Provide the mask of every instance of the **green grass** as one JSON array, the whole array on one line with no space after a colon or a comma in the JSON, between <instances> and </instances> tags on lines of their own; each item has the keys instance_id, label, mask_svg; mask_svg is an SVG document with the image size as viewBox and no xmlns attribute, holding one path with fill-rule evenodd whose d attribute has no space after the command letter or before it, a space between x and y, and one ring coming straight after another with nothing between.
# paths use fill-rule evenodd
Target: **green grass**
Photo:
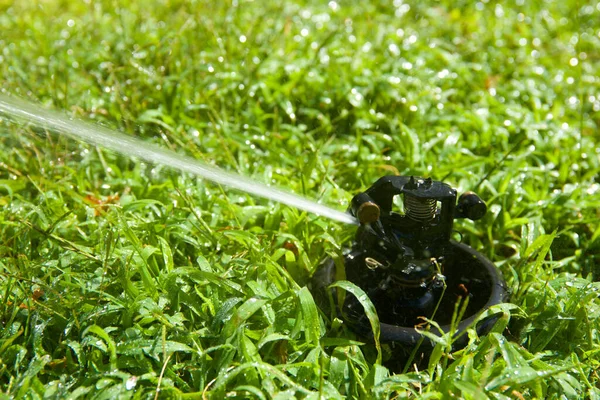
<instances>
[{"instance_id":1,"label":"green grass","mask_svg":"<svg viewBox=\"0 0 600 400\"><path fill-rule=\"evenodd\" d=\"M479 339L472 330L466 350L448 354L448 339L441 340L428 367L399 374L379 365L375 345L357 337L340 321L319 313L305 284L320 261L350 243L354 229L159 167L146 164L0 118L0 393L0 398L150 398L159 397L319 398L449 398L598 398L600 394L600 303L598 296L600 273L600 5L574 1L527 2L394 2L343 2L209 1L0 1L0 91L115 128L263 182L275 184L343 210L353 195L387 173L416 174L444 180L462 191L477 190L491 210L483 220L458 224L463 240L496 262L509 283L515 307L505 306L493 333ZM390 351L383 345L384 362Z\"/></svg>"}]
</instances>

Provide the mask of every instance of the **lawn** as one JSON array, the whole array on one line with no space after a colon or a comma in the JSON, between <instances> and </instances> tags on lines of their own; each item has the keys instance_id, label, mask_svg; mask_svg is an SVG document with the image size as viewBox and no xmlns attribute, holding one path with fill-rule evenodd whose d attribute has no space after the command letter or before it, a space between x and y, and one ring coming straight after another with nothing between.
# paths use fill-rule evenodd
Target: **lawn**
<instances>
[{"instance_id":1,"label":"lawn","mask_svg":"<svg viewBox=\"0 0 600 400\"><path fill-rule=\"evenodd\" d=\"M150 0L139 1L0 0L0 91L87 121L93 121L252 179L298 193L343 211L352 197L386 174L430 176L464 191L475 190L488 204L488 213L480 222L461 221L455 226L464 241L494 261L508 282L512 303L498 308L501 316L491 334L481 338L471 329L466 349L453 352L442 342L429 364L389 370L390 346L382 345L382 365L373 341L355 335L341 320L319 312L305 284L323 258L339 256L352 240L355 228L156 165L81 143L0 114L0 398L293 398L512 398L567 399L600 397L600 204L600 4L575 1L387 2Z\"/></svg>"}]
</instances>

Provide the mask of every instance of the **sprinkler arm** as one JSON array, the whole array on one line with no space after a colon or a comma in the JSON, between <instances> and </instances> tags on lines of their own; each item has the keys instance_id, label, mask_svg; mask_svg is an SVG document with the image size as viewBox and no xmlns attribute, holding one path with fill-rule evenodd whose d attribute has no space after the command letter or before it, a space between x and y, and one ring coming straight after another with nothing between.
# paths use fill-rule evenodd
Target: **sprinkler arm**
<instances>
[{"instance_id":1,"label":"sprinkler arm","mask_svg":"<svg viewBox=\"0 0 600 400\"><path fill-rule=\"evenodd\" d=\"M474 192L466 192L457 200L456 190L442 182L410 176L385 176L377 181L365 191L354 196L348 211L359 220L361 226L356 238L359 245L369 248L376 247L380 241L387 250L403 251L406 247L441 255L450 239L455 218L467 218L473 220L482 218L487 210L485 203ZM393 211L393 198L398 195L404 196L405 213L401 214Z\"/></svg>"}]
</instances>

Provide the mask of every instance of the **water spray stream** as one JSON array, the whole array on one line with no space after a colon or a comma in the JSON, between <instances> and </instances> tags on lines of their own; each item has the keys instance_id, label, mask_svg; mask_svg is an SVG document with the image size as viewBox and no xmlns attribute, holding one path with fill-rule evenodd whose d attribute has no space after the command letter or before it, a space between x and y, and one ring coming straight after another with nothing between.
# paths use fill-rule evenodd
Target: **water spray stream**
<instances>
[{"instance_id":1,"label":"water spray stream","mask_svg":"<svg viewBox=\"0 0 600 400\"><path fill-rule=\"evenodd\" d=\"M211 181L262 197L341 222L351 224L357 224L357 220L351 215L317 203L301 196L268 186L245 177L210 166L190 157L181 155L116 131L81 121L71 119L57 112L51 111L15 98L0 94L0 114L4 114L17 120L35 125L75 139L81 140L93 145L103 147L125 155L137 157L151 163L160 164L200 176Z\"/></svg>"}]
</instances>

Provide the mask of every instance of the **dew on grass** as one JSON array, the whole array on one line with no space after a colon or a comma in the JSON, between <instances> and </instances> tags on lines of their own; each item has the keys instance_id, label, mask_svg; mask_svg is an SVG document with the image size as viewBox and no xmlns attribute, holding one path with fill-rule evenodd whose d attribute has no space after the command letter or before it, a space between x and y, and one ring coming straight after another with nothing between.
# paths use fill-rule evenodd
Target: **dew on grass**
<instances>
[{"instance_id":1,"label":"dew on grass","mask_svg":"<svg viewBox=\"0 0 600 400\"><path fill-rule=\"evenodd\" d=\"M362 104L364 98L362 94L355 88L354 87L351 91L349 98L350 103L355 107L360 107Z\"/></svg>"},{"instance_id":2,"label":"dew on grass","mask_svg":"<svg viewBox=\"0 0 600 400\"><path fill-rule=\"evenodd\" d=\"M578 104L579 103L579 99L575 96L570 96L572 97L569 97L568 101L567 101L569 105L574 106Z\"/></svg>"}]
</instances>

